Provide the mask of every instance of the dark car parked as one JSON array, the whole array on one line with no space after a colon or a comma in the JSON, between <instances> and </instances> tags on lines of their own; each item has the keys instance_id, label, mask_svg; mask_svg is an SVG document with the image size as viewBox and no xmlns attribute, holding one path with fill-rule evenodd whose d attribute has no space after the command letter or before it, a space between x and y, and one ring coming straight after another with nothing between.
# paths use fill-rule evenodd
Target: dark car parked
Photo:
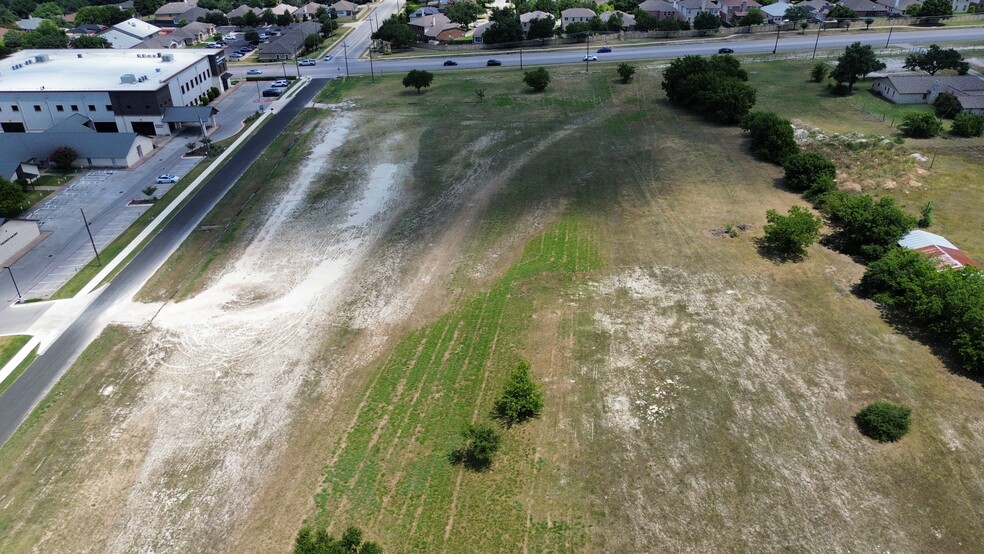
<instances>
[{"instance_id":1,"label":"dark car parked","mask_svg":"<svg viewBox=\"0 0 984 554\"><path fill-rule=\"evenodd\" d=\"M267 88L262 91L262 97L279 97L282 93L284 89L278 88Z\"/></svg>"}]
</instances>

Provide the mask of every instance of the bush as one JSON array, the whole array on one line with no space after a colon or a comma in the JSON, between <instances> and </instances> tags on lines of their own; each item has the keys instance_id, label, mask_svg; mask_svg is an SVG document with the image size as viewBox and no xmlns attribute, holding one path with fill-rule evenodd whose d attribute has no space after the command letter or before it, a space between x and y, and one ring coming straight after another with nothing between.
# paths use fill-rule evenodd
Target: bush
<instances>
[{"instance_id":1,"label":"bush","mask_svg":"<svg viewBox=\"0 0 984 554\"><path fill-rule=\"evenodd\" d=\"M474 471L483 471L490 467L501 444L501 434L492 424L486 423L473 424L469 423L464 426L462 433L464 442L461 446L450 454L449 458L452 463L461 464Z\"/></svg>"},{"instance_id":2,"label":"bush","mask_svg":"<svg viewBox=\"0 0 984 554\"><path fill-rule=\"evenodd\" d=\"M977 115L968 113L962 113L955 116L951 130L952 134L963 137L979 137L984 135L984 114Z\"/></svg>"},{"instance_id":3,"label":"bush","mask_svg":"<svg viewBox=\"0 0 984 554\"><path fill-rule=\"evenodd\" d=\"M920 211L920 217L916 224L921 228L926 228L932 225L934 205L932 201L928 201L923 206Z\"/></svg>"},{"instance_id":4,"label":"bush","mask_svg":"<svg viewBox=\"0 0 984 554\"><path fill-rule=\"evenodd\" d=\"M749 133L751 140L751 147L753 155L763 160L778 164L782 164L788 157L798 153L799 148L795 141L791 123L772 112L752 112L742 119L740 126Z\"/></svg>"},{"instance_id":5,"label":"bush","mask_svg":"<svg viewBox=\"0 0 984 554\"><path fill-rule=\"evenodd\" d=\"M632 79L635 72L635 67L627 63L623 62L617 66L617 72L620 77L620 79L623 84L628 84Z\"/></svg>"},{"instance_id":6,"label":"bush","mask_svg":"<svg viewBox=\"0 0 984 554\"><path fill-rule=\"evenodd\" d=\"M295 538L293 550L293 554L381 554L382 550L375 542L362 542L362 531L355 527L348 527L340 539L335 539L324 530L314 531L308 526L303 526Z\"/></svg>"},{"instance_id":7,"label":"bush","mask_svg":"<svg viewBox=\"0 0 984 554\"><path fill-rule=\"evenodd\" d=\"M938 120L934 114L910 112L905 114L899 128L903 135L912 138L929 138L937 136L943 129L942 123Z\"/></svg>"},{"instance_id":8,"label":"bush","mask_svg":"<svg viewBox=\"0 0 984 554\"><path fill-rule=\"evenodd\" d=\"M838 194L841 190L824 195L823 199L829 209L832 220L840 225L841 249L850 254L860 254L872 259L877 259L894 246L899 239L916 225L916 218L904 212L896 206L893 198L883 197L876 201L869 195Z\"/></svg>"},{"instance_id":9,"label":"bush","mask_svg":"<svg viewBox=\"0 0 984 554\"><path fill-rule=\"evenodd\" d=\"M77 160L78 156L77 152L72 147L63 146L55 149L48 158L56 168L66 170L71 168L73 163Z\"/></svg>"},{"instance_id":10,"label":"bush","mask_svg":"<svg viewBox=\"0 0 984 554\"><path fill-rule=\"evenodd\" d=\"M543 393L529 375L529 364L524 361L519 363L513 370L499 398L495 401L493 409L493 416L503 422L507 427L538 416L541 412L543 407Z\"/></svg>"},{"instance_id":11,"label":"bush","mask_svg":"<svg viewBox=\"0 0 984 554\"><path fill-rule=\"evenodd\" d=\"M806 247L815 242L819 237L819 232L822 224L821 219L800 206L794 206L789 209L787 216L781 215L775 210L767 210L767 224L764 228L765 235L763 241L767 247L780 254L796 258L806 256Z\"/></svg>"},{"instance_id":12,"label":"bush","mask_svg":"<svg viewBox=\"0 0 984 554\"><path fill-rule=\"evenodd\" d=\"M543 92L547 87L551 79L549 72L544 68L538 68L534 70L524 72L523 82L536 92Z\"/></svg>"},{"instance_id":13,"label":"bush","mask_svg":"<svg viewBox=\"0 0 984 554\"><path fill-rule=\"evenodd\" d=\"M935 112L938 117L943 118L951 119L961 112L962 107L956 95L948 92L944 92L939 94L934 102Z\"/></svg>"},{"instance_id":14,"label":"bush","mask_svg":"<svg viewBox=\"0 0 984 554\"><path fill-rule=\"evenodd\" d=\"M887 402L880 401L868 405L855 416L855 421L859 429L864 435L881 442L894 442L899 440L908 432L911 422L911 408L900 406Z\"/></svg>"},{"instance_id":15,"label":"bush","mask_svg":"<svg viewBox=\"0 0 984 554\"><path fill-rule=\"evenodd\" d=\"M0 216L10 218L14 217L20 214L26 206L26 203L28 198L22 187L17 183L0 177Z\"/></svg>"},{"instance_id":16,"label":"bush","mask_svg":"<svg viewBox=\"0 0 984 554\"><path fill-rule=\"evenodd\" d=\"M827 76L829 72L829 68L826 63L822 62L817 62L813 67L810 74L811 80L819 83L824 81Z\"/></svg>"},{"instance_id":17,"label":"bush","mask_svg":"<svg viewBox=\"0 0 984 554\"><path fill-rule=\"evenodd\" d=\"M818 182L825 179L832 181L836 178L836 165L822 154L810 152L789 155L783 164L786 181L790 188L799 191L808 191Z\"/></svg>"}]
</instances>

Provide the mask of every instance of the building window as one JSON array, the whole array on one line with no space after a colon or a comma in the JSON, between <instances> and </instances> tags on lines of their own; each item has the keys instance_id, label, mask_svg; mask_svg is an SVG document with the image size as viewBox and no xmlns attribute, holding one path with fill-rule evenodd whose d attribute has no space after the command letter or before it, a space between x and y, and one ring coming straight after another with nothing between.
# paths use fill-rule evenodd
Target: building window
<instances>
[{"instance_id":1,"label":"building window","mask_svg":"<svg viewBox=\"0 0 984 554\"><path fill-rule=\"evenodd\" d=\"M78 106L76 105L71 105L71 111L76 112L80 111L79 110Z\"/></svg>"},{"instance_id":2,"label":"building window","mask_svg":"<svg viewBox=\"0 0 984 554\"><path fill-rule=\"evenodd\" d=\"M113 105L106 105L105 107L107 112L111 112L113 111L112 106Z\"/></svg>"},{"instance_id":3,"label":"building window","mask_svg":"<svg viewBox=\"0 0 984 554\"><path fill-rule=\"evenodd\" d=\"M12 105L12 111L15 112L19 112L19 106L15 105Z\"/></svg>"},{"instance_id":4,"label":"building window","mask_svg":"<svg viewBox=\"0 0 984 554\"><path fill-rule=\"evenodd\" d=\"M96 109L95 105L88 105L88 109L91 113L92 112L96 111Z\"/></svg>"},{"instance_id":5,"label":"building window","mask_svg":"<svg viewBox=\"0 0 984 554\"><path fill-rule=\"evenodd\" d=\"M56 105L56 110L59 112L64 112L64 106L62 105Z\"/></svg>"},{"instance_id":6,"label":"building window","mask_svg":"<svg viewBox=\"0 0 984 554\"><path fill-rule=\"evenodd\" d=\"M35 112L41 112L41 106L39 105L34 105L34 108Z\"/></svg>"}]
</instances>

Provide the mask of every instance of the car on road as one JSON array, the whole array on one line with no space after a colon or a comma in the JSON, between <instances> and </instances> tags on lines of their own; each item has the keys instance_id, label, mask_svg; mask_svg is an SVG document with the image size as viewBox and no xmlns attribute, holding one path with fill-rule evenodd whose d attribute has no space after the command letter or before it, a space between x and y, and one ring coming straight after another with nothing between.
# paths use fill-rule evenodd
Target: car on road
<instances>
[{"instance_id":1,"label":"car on road","mask_svg":"<svg viewBox=\"0 0 984 554\"><path fill-rule=\"evenodd\" d=\"M609 47L602 47L597 50L598 53L608 53L612 52L612 49Z\"/></svg>"},{"instance_id":2,"label":"car on road","mask_svg":"<svg viewBox=\"0 0 984 554\"><path fill-rule=\"evenodd\" d=\"M503 63L499 60L495 59L491 59L487 61L487 66L501 66L502 64Z\"/></svg>"},{"instance_id":3,"label":"car on road","mask_svg":"<svg viewBox=\"0 0 984 554\"><path fill-rule=\"evenodd\" d=\"M730 48L721 48L718 50L718 54L733 54L734 50Z\"/></svg>"},{"instance_id":4,"label":"car on road","mask_svg":"<svg viewBox=\"0 0 984 554\"><path fill-rule=\"evenodd\" d=\"M170 184L177 183L178 179L177 175L171 174L164 174L157 177L156 182L158 184Z\"/></svg>"},{"instance_id":5,"label":"car on road","mask_svg":"<svg viewBox=\"0 0 984 554\"><path fill-rule=\"evenodd\" d=\"M333 55L329 54L325 56L323 60L325 61L329 61L332 60L332 56Z\"/></svg>"},{"instance_id":6,"label":"car on road","mask_svg":"<svg viewBox=\"0 0 984 554\"><path fill-rule=\"evenodd\" d=\"M594 55L587 55L583 57L582 61L597 61L598 57Z\"/></svg>"},{"instance_id":7,"label":"car on road","mask_svg":"<svg viewBox=\"0 0 984 554\"><path fill-rule=\"evenodd\" d=\"M459 64L458 63L452 60L447 60L442 64L445 66L456 66Z\"/></svg>"},{"instance_id":8,"label":"car on road","mask_svg":"<svg viewBox=\"0 0 984 554\"><path fill-rule=\"evenodd\" d=\"M258 75L262 74L262 70L254 68L247 71L247 75Z\"/></svg>"},{"instance_id":9,"label":"car on road","mask_svg":"<svg viewBox=\"0 0 984 554\"><path fill-rule=\"evenodd\" d=\"M299 65L302 66L315 66L317 62L313 59L303 59L299 61Z\"/></svg>"},{"instance_id":10,"label":"car on road","mask_svg":"<svg viewBox=\"0 0 984 554\"><path fill-rule=\"evenodd\" d=\"M231 54L230 54L229 58L234 61L236 61L241 60L243 56L241 53L235 52Z\"/></svg>"},{"instance_id":11,"label":"car on road","mask_svg":"<svg viewBox=\"0 0 984 554\"><path fill-rule=\"evenodd\" d=\"M273 82L271 86L275 88L281 88L288 87L289 85L289 81L285 79L277 79L277 80Z\"/></svg>"},{"instance_id":12,"label":"car on road","mask_svg":"<svg viewBox=\"0 0 984 554\"><path fill-rule=\"evenodd\" d=\"M284 89L280 88L267 88L262 91L262 97L278 97L282 94Z\"/></svg>"}]
</instances>

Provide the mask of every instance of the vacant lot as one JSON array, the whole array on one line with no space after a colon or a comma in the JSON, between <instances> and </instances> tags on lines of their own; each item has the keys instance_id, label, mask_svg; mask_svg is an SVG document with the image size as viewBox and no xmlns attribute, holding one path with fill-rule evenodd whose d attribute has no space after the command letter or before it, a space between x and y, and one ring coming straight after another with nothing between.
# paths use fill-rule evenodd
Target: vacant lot
<instances>
[{"instance_id":1,"label":"vacant lot","mask_svg":"<svg viewBox=\"0 0 984 554\"><path fill-rule=\"evenodd\" d=\"M515 71L442 73L423 95L404 90L396 76L332 86L320 100L333 108L309 110L143 291L142 300L117 311L115 321L0 455L0 551L286 551L303 520L336 532L354 523L388 552L979 551L984 544L982 385L952 373L931 348L894 331L874 305L851 292L864 267L817 245L803 263L779 265L759 256L756 245L766 211L803 203L777 185L781 170L752 160L737 128L712 126L665 106L654 70L642 66L632 85L616 84L614 69L601 64L588 73L557 68L545 95L528 94ZM464 421L484 419L508 371L521 358L529 361L547 396L543 417L508 431L492 471L472 474L446 461ZM851 416L876 398L913 406L913 431L899 444L877 445L857 434ZM967 153L920 175L927 191L981 205L956 175L981 170ZM771 66L753 67L758 85L779 95L804 88ZM961 219L937 208L948 233L980 241L979 219ZM743 223L752 227L734 239L711 231ZM783 114L822 128L825 120L805 111Z\"/></svg>"}]
</instances>

